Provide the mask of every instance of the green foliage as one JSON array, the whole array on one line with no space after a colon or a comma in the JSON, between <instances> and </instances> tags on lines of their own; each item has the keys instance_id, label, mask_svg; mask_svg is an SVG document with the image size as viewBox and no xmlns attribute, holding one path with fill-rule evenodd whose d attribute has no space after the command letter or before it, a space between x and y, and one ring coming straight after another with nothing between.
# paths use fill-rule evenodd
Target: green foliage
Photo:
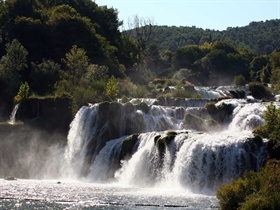
<instances>
[{"instance_id":1,"label":"green foliage","mask_svg":"<svg viewBox=\"0 0 280 210\"><path fill-rule=\"evenodd\" d=\"M194 26L190 27L160 26L154 26L153 33L151 37L151 42L155 42L159 47L160 50L170 50L174 52L177 48L182 47L188 45L204 45L204 43L209 43L217 41L225 41L230 43L238 48L248 49L258 55L265 54L269 54L273 52L279 45L279 40L276 38L280 29L280 22L279 18L274 20L270 20L257 22L252 22L248 25L243 27L230 27L225 30L221 31L217 31L213 30L198 28Z\"/></svg>"},{"instance_id":2,"label":"green foliage","mask_svg":"<svg viewBox=\"0 0 280 210\"><path fill-rule=\"evenodd\" d=\"M55 89L54 94L55 92L55 95L59 97L64 96L71 96L72 92L73 92L73 88L70 82L65 79L63 79L55 83L54 87Z\"/></svg>"},{"instance_id":3,"label":"green foliage","mask_svg":"<svg viewBox=\"0 0 280 210\"><path fill-rule=\"evenodd\" d=\"M271 77L270 78L270 82L272 86L272 87L276 92L280 93L280 67L278 68L273 70L272 73Z\"/></svg>"},{"instance_id":4,"label":"green foliage","mask_svg":"<svg viewBox=\"0 0 280 210\"><path fill-rule=\"evenodd\" d=\"M253 81L261 81L261 73L262 69L266 67L269 63L269 57L265 55L260 55L262 56L258 56L253 59L250 64L250 76Z\"/></svg>"},{"instance_id":5,"label":"green foliage","mask_svg":"<svg viewBox=\"0 0 280 210\"><path fill-rule=\"evenodd\" d=\"M264 115L265 123L263 126L260 126L255 129L254 132L255 135L258 135L264 138L268 138L272 143L275 149L280 148L280 109L276 109L275 105L271 104L267 106L267 109Z\"/></svg>"},{"instance_id":6,"label":"green foliage","mask_svg":"<svg viewBox=\"0 0 280 210\"><path fill-rule=\"evenodd\" d=\"M184 69L181 69L174 74L172 78L176 80L178 80L187 79L187 80L195 75L192 71L193 70L182 68Z\"/></svg>"},{"instance_id":7,"label":"green foliage","mask_svg":"<svg viewBox=\"0 0 280 210\"><path fill-rule=\"evenodd\" d=\"M66 53L66 58L62 60L69 69L71 75L77 78L81 78L84 73L89 65L89 59L87 55L85 50L81 48L79 48L75 45L71 48L70 52Z\"/></svg>"},{"instance_id":8,"label":"green foliage","mask_svg":"<svg viewBox=\"0 0 280 210\"><path fill-rule=\"evenodd\" d=\"M270 59L271 64L273 69L275 69L280 68L280 48L277 49L271 54Z\"/></svg>"},{"instance_id":9,"label":"green foliage","mask_svg":"<svg viewBox=\"0 0 280 210\"><path fill-rule=\"evenodd\" d=\"M236 76L235 76L233 80L233 84L239 86L244 86L246 84L246 80L245 80L244 76L240 75Z\"/></svg>"},{"instance_id":10,"label":"green foliage","mask_svg":"<svg viewBox=\"0 0 280 210\"><path fill-rule=\"evenodd\" d=\"M231 180L230 184L224 185L217 191L216 195L219 201L220 207L222 210L233 209L279 209L280 207L279 194L280 196L280 163L277 161L270 161L262 168L260 172L248 172L244 174L243 178L239 178L238 180Z\"/></svg>"},{"instance_id":11,"label":"green foliage","mask_svg":"<svg viewBox=\"0 0 280 210\"><path fill-rule=\"evenodd\" d=\"M192 85L186 84L188 85L183 85L179 83L175 86L175 87L174 91L172 93L173 97L191 98L201 98L201 96L197 93Z\"/></svg>"},{"instance_id":12,"label":"green foliage","mask_svg":"<svg viewBox=\"0 0 280 210\"><path fill-rule=\"evenodd\" d=\"M27 99L30 93L30 89L28 83L26 82L24 83L22 83L19 89L18 93L14 98L14 99L16 103L20 103L24 100Z\"/></svg>"},{"instance_id":13,"label":"green foliage","mask_svg":"<svg viewBox=\"0 0 280 210\"><path fill-rule=\"evenodd\" d=\"M9 97L13 97L16 93L20 85L22 75L24 75L26 67L27 67L27 57L28 53L26 49L15 39L10 43L6 43L6 54L1 58L0 63L0 95L3 94L3 96L9 100Z\"/></svg>"},{"instance_id":14,"label":"green foliage","mask_svg":"<svg viewBox=\"0 0 280 210\"><path fill-rule=\"evenodd\" d=\"M50 60L44 60L39 64L31 63L30 81L30 85L34 91L36 91L37 94L42 95L49 94L53 93L54 89L54 85L59 79L60 65Z\"/></svg>"},{"instance_id":15,"label":"green foliage","mask_svg":"<svg viewBox=\"0 0 280 210\"><path fill-rule=\"evenodd\" d=\"M115 77L114 76L110 76L112 77L108 80L106 87L106 94L109 98L114 99L116 98L119 92L118 86L118 82L117 82Z\"/></svg>"},{"instance_id":16,"label":"green foliage","mask_svg":"<svg viewBox=\"0 0 280 210\"><path fill-rule=\"evenodd\" d=\"M268 99L272 98L272 94L271 94L270 90L261 83L257 82L251 82L248 84L248 88L254 98L259 99Z\"/></svg>"},{"instance_id":17,"label":"green foliage","mask_svg":"<svg viewBox=\"0 0 280 210\"><path fill-rule=\"evenodd\" d=\"M212 48L216 50L220 50L226 53L226 54L233 53L237 53L237 50L233 47L231 43L221 41L217 41L213 44Z\"/></svg>"},{"instance_id":18,"label":"green foliage","mask_svg":"<svg viewBox=\"0 0 280 210\"><path fill-rule=\"evenodd\" d=\"M192 64L197 60L203 57L204 55L204 54L198 46L194 45L188 45L190 46L185 46L177 49L174 55L173 60L174 69L177 70L183 68L191 68Z\"/></svg>"},{"instance_id":19,"label":"green foliage","mask_svg":"<svg viewBox=\"0 0 280 210\"><path fill-rule=\"evenodd\" d=\"M87 105L89 104L87 103L94 103L99 96L98 91L94 90L93 88L89 86L90 87L84 88L86 87L76 87L73 93L72 108L71 106L72 112L73 116L82 106Z\"/></svg>"},{"instance_id":20,"label":"green foliage","mask_svg":"<svg viewBox=\"0 0 280 210\"><path fill-rule=\"evenodd\" d=\"M132 95L132 97L141 98L146 97L150 97L150 93L146 86L144 85L137 85L137 87L134 94L136 95Z\"/></svg>"}]
</instances>

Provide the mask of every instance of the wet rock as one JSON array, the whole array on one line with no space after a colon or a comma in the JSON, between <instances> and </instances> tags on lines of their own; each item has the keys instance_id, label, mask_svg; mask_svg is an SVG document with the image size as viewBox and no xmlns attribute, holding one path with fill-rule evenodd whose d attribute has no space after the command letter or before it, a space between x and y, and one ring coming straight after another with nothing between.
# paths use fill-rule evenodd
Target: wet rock
<instances>
[{"instance_id":1,"label":"wet rock","mask_svg":"<svg viewBox=\"0 0 280 210\"><path fill-rule=\"evenodd\" d=\"M5 177L4 180L12 181L17 180L16 178L12 176L7 176L9 177Z\"/></svg>"}]
</instances>

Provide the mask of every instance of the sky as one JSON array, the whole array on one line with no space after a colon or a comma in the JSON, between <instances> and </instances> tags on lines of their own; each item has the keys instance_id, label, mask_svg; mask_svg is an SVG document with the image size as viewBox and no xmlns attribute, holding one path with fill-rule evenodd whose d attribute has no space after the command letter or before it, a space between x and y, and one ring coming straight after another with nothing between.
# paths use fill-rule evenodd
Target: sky
<instances>
[{"instance_id":1,"label":"sky","mask_svg":"<svg viewBox=\"0 0 280 210\"><path fill-rule=\"evenodd\" d=\"M124 27L127 28L128 21L136 15L140 18L149 19L156 25L179 26L194 26L205 29L225 30L229 27L240 27L248 25L251 21L264 21L274 19L280 19L280 0L149 0L94 0L100 6L112 7L118 10L119 14L118 16L120 20L124 21Z\"/></svg>"}]
</instances>

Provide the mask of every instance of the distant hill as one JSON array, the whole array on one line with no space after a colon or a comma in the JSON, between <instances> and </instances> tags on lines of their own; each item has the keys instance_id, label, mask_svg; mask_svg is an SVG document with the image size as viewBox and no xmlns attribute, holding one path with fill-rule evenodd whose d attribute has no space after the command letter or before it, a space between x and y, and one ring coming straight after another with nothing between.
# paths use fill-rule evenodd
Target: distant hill
<instances>
[{"instance_id":1,"label":"distant hill","mask_svg":"<svg viewBox=\"0 0 280 210\"><path fill-rule=\"evenodd\" d=\"M202 45L206 42L213 42L218 40L231 42L236 48L244 48L250 50L254 53L258 55L265 54L271 54L276 48L280 48L280 19L273 19L275 20L270 20L258 22L252 22L248 25L243 27L230 27L226 30L220 31L198 28L194 26L193 27L159 26L154 26L152 35L149 43L155 43L161 51L166 49L174 51L179 47L193 44L198 45Z\"/></svg>"}]
</instances>

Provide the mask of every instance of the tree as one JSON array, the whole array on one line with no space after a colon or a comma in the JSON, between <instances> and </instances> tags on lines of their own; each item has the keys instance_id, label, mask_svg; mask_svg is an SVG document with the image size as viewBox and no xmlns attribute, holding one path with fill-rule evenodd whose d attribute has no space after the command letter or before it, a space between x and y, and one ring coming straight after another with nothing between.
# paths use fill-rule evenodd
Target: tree
<instances>
[{"instance_id":1,"label":"tree","mask_svg":"<svg viewBox=\"0 0 280 210\"><path fill-rule=\"evenodd\" d=\"M270 78L270 82L272 86L272 87L275 91L279 93L280 91L280 68L278 68L273 70L272 69L272 74Z\"/></svg>"},{"instance_id":2,"label":"tree","mask_svg":"<svg viewBox=\"0 0 280 210\"><path fill-rule=\"evenodd\" d=\"M146 54L145 55L146 51L153 29L153 24L151 20L149 19L139 18L136 14L131 21L131 19L128 24L129 26L129 30L131 33L133 28L133 32L136 32L132 35L134 38L138 49L138 53L137 58L138 58L137 63L137 70L139 71L145 69L144 62Z\"/></svg>"},{"instance_id":3,"label":"tree","mask_svg":"<svg viewBox=\"0 0 280 210\"><path fill-rule=\"evenodd\" d=\"M31 64L31 69L30 76L29 81L30 79L30 85L35 92L40 95L49 94L51 94L54 90L54 85L59 79L59 73L61 69L60 64L56 63L51 60L46 60L44 59L41 63L37 64L36 65L33 61Z\"/></svg>"},{"instance_id":4,"label":"tree","mask_svg":"<svg viewBox=\"0 0 280 210\"><path fill-rule=\"evenodd\" d=\"M22 83L19 89L18 93L14 98L15 102L18 103L19 103L28 98L30 92L30 88L27 82L23 82L25 83Z\"/></svg>"},{"instance_id":5,"label":"tree","mask_svg":"<svg viewBox=\"0 0 280 210\"><path fill-rule=\"evenodd\" d=\"M6 71L11 72L19 72L27 68L27 57L28 53L27 51L16 38L12 42L7 44L6 47L6 55L4 55L1 59L1 64L5 67Z\"/></svg>"},{"instance_id":6,"label":"tree","mask_svg":"<svg viewBox=\"0 0 280 210\"><path fill-rule=\"evenodd\" d=\"M270 90L261 83L257 82L251 82L248 84L248 88L254 98L259 99L270 99L272 98L272 94L271 94Z\"/></svg>"},{"instance_id":7,"label":"tree","mask_svg":"<svg viewBox=\"0 0 280 210\"><path fill-rule=\"evenodd\" d=\"M271 64L273 69L280 68L280 48L277 49L271 54L270 59Z\"/></svg>"},{"instance_id":8,"label":"tree","mask_svg":"<svg viewBox=\"0 0 280 210\"><path fill-rule=\"evenodd\" d=\"M23 75L24 71L27 67L27 57L28 53L26 49L15 39L12 42L7 44L6 47L6 54L1 58L0 63L0 73L1 89L2 94L7 94L8 98L16 94L16 92L19 87L21 79L21 75Z\"/></svg>"},{"instance_id":9,"label":"tree","mask_svg":"<svg viewBox=\"0 0 280 210\"><path fill-rule=\"evenodd\" d=\"M108 80L106 87L106 94L109 98L114 99L116 98L119 92L118 87L118 82L117 82L115 77L114 76L110 76L112 77Z\"/></svg>"},{"instance_id":10,"label":"tree","mask_svg":"<svg viewBox=\"0 0 280 210\"><path fill-rule=\"evenodd\" d=\"M275 105L271 103L271 104L267 106L267 109L264 115L265 123L263 126L260 126L255 129L254 132L255 135L258 135L264 138L268 138L272 143L275 149L276 148L280 148L280 108L277 109Z\"/></svg>"},{"instance_id":11,"label":"tree","mask_svg":"<svg viewBox=\"0 0 280 210\"><path fill-rule=\"evenodd\" d=\"M81 78L84 73L85 73L87 68L89 65L89 59L87 55L85 50L81 48L79 48L75 45L73 45L70 51L71 52L66 53L64 59L62 59L63 63L68 67L69 74L79 79Z\"/></svg>"},{"instance_id":12,"label":"tree","mask_svg":"<svg viewBox=\"0 0 280 210\"><path fill-rule=\"evenodd\" d=\"M220 50L226 53L226 54L233 53L237 53L237 51L230 43L221 41L217 41L213 43L212 48L218 50Z\"/></svg>"},{"instance_id":13,"label":"tree","mask_svg":"<svg viewBox=\"0 0 280 210\"><path fill-rule=\"evenodd\" d=\"M242 86L246 84L246 80L245 79L242 75L237 75L239 76L235 76L233 82L234 85L240 86L241 85Z\"/></svg>"},{"instance_id":14,"label":"tree","mask_svg":"<svg viewBox=\"0 0 280 210\"><path fill-rule=\"evenodd\" d=\"M253 59L250 64L250 74L251 80L255 81L259 81L259 83L261 79L260 78L261 70L268 65L269 61L269 57L265 55L261 55L263 56L258 56Z\"/></svg>"},{"instance_id":15,"label":"tree","mask_svg":"<svg viewBox=\"0 0 280 210\"><path fill-rule=\"evenodd\" d=\"M177 70L182 68L186 68L191 69L195 61L201 59L204 55L204 54L200 48L196 45L188 45L190 46L185 46L177 49L174 55L173 60L173 66L174 70Z\"/></svg>"}]
</instances>

